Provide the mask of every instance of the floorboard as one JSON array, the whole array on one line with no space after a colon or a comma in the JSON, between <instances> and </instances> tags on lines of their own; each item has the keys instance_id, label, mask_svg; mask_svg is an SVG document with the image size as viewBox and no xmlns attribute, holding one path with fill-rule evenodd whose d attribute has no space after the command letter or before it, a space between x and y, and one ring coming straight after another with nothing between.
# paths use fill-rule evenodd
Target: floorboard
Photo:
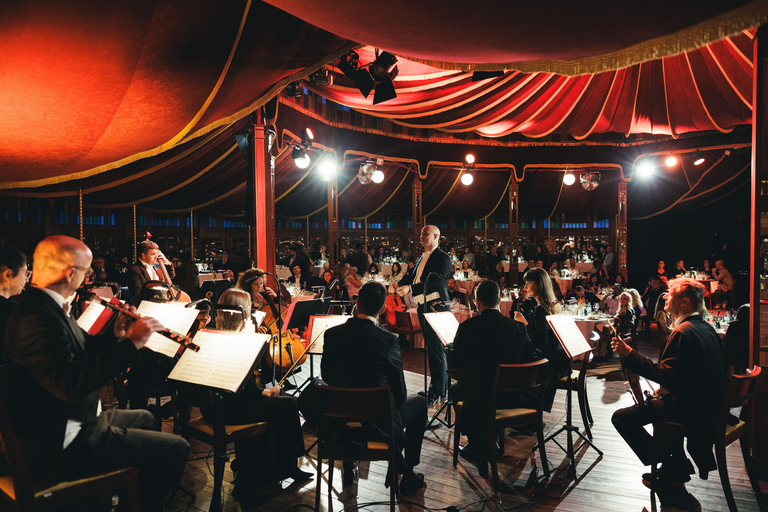
<instances>
[{"instance_id":1,"label":"floorboard","mask_svg":"<svg viewBox=\"0 0 768 512\"><path fill-rule=\"evenodd\" d=\"M604 452L603 456L577 439L576 444L576 478L571 478L564 452L553 442L547 443L546 450L552 475L544 482L538 452L533 452L535 437L519 435L505 438L505 456L499 460L499 473L505 489L495 493L489 482L478 476L475 466L460 458L456 469L452 464L453 431L443 426L427 431L422 449L422 461L416 470L426 474L426 488L398 504L398 510L445 509L450 506L472 511L503 511L519 505L533 511L651 511L650 492L641 484L641 474L647 471L611 426L610 417L616 409L631 405L632 401L622 380L619 362L616 358L589 370L587 380L588 392L594 423L592 430L595 445ZM321 506L322 511L340 511L345 509L388 510L389 490L383 486L387 467L382 462L361 463L359 481L348 489L342 486L341 464L337 461L332 492L328 491L328 465L324 464ZM314 507L316 484L315 479L300 485L284 480L281 493L256 501L240 502L232 494L232 474L227 463L223 491L223 510L280 512L290 510L308 510ZM166 510L184 512L208 510L210 506L213 480L209 446L193 441L191 454L182 481L184 487L197 495L195 503L179 492L169 503ZM728 509L716 470L705 481L695 477L685 487L691 495L688 506L663 505L660 510L688 510L721 511ZM740 511L758 511L759 507L744 469L739 445L735 443L727 448L728 468L733 492ZM423 351L403 350L409 394L423 389ZM552 412L545 414L545 432L553 432L565 423L565 392L559 390ZM300 460L302 469L316 473L316 461L310 456ZM574 395L574 424L582 426L577 401ZM298 383L308 377L310 363L306 363ZM539 479L530 478L533 463L538 466ZM102 398L109 404L114 398L106 388ZM308 447L316 438L307 432L304 440ZM313 361L315 375L319 374L319 357ZM565 433L557 438L565 446ZM171 431L171 424L164 424L164 431ZM641 346L641 350L653 352L653 348ZM431 407L430 416L438 408Z\"/></svg>"}]
</instances>

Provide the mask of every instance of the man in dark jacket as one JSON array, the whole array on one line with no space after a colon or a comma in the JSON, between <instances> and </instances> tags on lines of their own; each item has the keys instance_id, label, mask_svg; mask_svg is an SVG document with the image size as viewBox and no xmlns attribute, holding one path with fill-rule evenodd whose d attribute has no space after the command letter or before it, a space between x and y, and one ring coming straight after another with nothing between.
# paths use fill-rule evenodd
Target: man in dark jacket
<instances>
[{"instance_id":1,"label":"man in dark jacket","mask_svg":"<svg viewBox=\"0 0 768 512\"><path fill-rule=\"evenodd\" d=\"M620 409L611 417L614 426L645 465L652 464L652 437L643 427L655 421L681 422L687 441L687 450L696 463L703 478L717 466L712 453L715 425L725 393L725 368L722 343L716 332L701 316L704 306L704 287L696 281L688 278L679 278L669 281L669 290L665 296L667 312L675 318L675 326L659 359L659 363L655 363L629 347L620 339L614 338L612 345L625 359L624 364L627 369L662 385L651 404ZM665 441L661 468L656 481L651 481L649 472L643 475L645 485L660 487L671 484L681 484L689 481L694 469L684 453L682 438Z\"/></svg>"},{"instance_id":2,"label":"man in dark jacket","mask_svg":"<svg viewBox=\"0 0 768 512\"><path fill-rule=\"evenodd\" d=\"M413 468L420 463L420 452L426 424L426 403L423 397L416 395L407 396L402 362L397 335L393 334L378 326L378 318L384 308L387 291L380 283L370 282L361 287L358 295L357 316L338 326L328 329L324 336L324 345L321 369L323 380L331 386L361 388L389 386L392 395L394 435L397 447L396 470L403 475L400 485L400 493L406 495L416 491L424 485L424 475L414 473ZM354 478L349 476L354 468L345 463L345 484ZM401 453L405 448L405 458ZM382 426L381 431L388 427Z\"/></svg>"},{"instance_id":3,"label":"man in dark jacket","mask_svg":"<svg viewBox=\"0 0 768 512\"><path fill-rule=\"evenodd\" d=\"M35 483L52 483L83 478L95 474L132 466L139 468L142 510L161 510L167 493L173 485L180 482L190 445L178 436L152 431L154 419L147 411L101 410L99 397L102 386L137 360L139 348L144 346L152 332L162 330L162 324L151 318L142 318L128 328L126 316L118 316L113 332L93 336L82 330L68 313L71 299L90 267L92 256L87 246L78 240L63 236L54 236L43 240L34 252L34 271L31 284L20 297L19 305L9 318L6 336L3 400L19 442L26 465Z\"/></svg>"}]
</instances>

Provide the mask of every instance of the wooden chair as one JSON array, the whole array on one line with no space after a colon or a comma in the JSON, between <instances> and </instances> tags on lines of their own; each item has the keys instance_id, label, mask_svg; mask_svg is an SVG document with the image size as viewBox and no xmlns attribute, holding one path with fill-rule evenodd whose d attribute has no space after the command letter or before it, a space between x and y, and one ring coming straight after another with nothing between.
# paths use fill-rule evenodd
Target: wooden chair
<instances>
[{"instance_id":1,"label":"wooden chair","mask_svg":"<svg viewBox=\"0 0 768 512\"><path fill-rule=\"evenodd\" d=\"M329 469L328 482L330 495L333 483L334 465L335 460L350 461L368 461L385 460L389 462L390 488L390 511L395 512L395 495L397 491L397 471L395 467L395 455L396 451L392 421L392 407L389 387L369 388L344 388L320 386L318 396L322 424L345 424L349 427L366 422L378 421L379 424L390 425L387 433L390 441L372 440L358 446L340 446L328 439L322 428L317 445L317 479L315 509L320 511L320 499L322 479L322 459L329 459Z\"/></svg>"},{"instance_id":2,"label":"wooden chair","mask_svg":"<svg viewBox=\"0 0 768 512\"><path fill-rule=\"evenodd\" d=\"M405 335L409 340L412 346L415 346L415 336L422 333L422 330L419 324L413 325L410 312L406 311L395 311L397 327L396 325L396 333Z\"/></svg>"},{"instance_id":3,"label":"wooden chair","mask_svg":"<svg viewBox=\"0 0 768 512\"><path fill-rule=\"evenodd\" d=\"M735 512L737 508L729 480L725 448L739 439L746 470L753 488L758 491L759 487L751 466L750 439L752 409L751 411L752 397L757 379L761 372L761 366L756 366L745 374L732 376L721 407L715 429L715 454L721 482L729 510ZM654 461L659 459L659 448L656 435L657 432L669 435L683 436L683 429L681 424L672 422L654 422L654 436L653 451ZM741 407L741 411L738 424L733 425L729 424L730 409ZM658 469L655 462L651 468L651 473L655 478ZM655 510L655 490L651 488L651 500Z\"/></svg>"},{"instance_id":4,"label":"wooden chair","mask_svg":"<svg viewBox=\"0 0 768 512\"><path fill-rule=\"evenodd\" d=\"M578 362L578 369L574 368L569 376L564 377L556 381L556 389L570 390L577 393L582 420L587 436L591 441L593 438L590 427L593 423L593 419L591 413L587 396L586 377L589 364L592 358L592 352L588 352L582 355L583 359Z\"/></svg>"},{"instance_id":5,"label":"wooden chair","mask_svg":"<svg viewBox=\"0 0 768 512\"><path fill-rule=\"evenodd\" d=\"M123 490L122 496L130 512L140 512L140 500L138 470L134 468L126 468L68 482L63 482L47 487L36 485L32 482L21 453L21 449L6 412L4 404L0 400L0 440L11 474L0 478L0 509L7 511L37 511L58 510L66 506L90 500L102 495L113 494Z\"/></svg>"},{"instance_id":6,"label":"wooden chair","mask_svg":"<svg viewBox=\"0 0 768 512\"><path fill-rule=\"evenodd\" d=\"M544 384L540 378L544 373L548 362L547 358L535 362L522 364L498 364L494 383L491 393L491 401L488 411L487 452L491 465L494 488L498 489L500 485L496 457L496 438L503 450L504 440L504 428L509 427L517 427L532 424L536 426L539 451L545 477L549 478L550 474L546 457L543 429L543 400ZM518 394L523 393L532 396L531 401L536 407L524 407L508 409L497 409L497 402L500 394ZM456 418L454 438L453 465L457 465L461 433L459 430L461 410L464 402L458 402L455 407L457 413ZM483 460L478 464L486 464Z\"/></svg>"},{"instance_id":7,"label":"wooden chair","mask_svg":"<svg viewBox=\"0 0 768 512\"><path fill-rule=\"evenodd\" d=\"M219 398L212 391L208 391L208 403L199 405L210 407L216 420L212 423L201 416L193 419L185 424L184 431L189 438L196 439L213 447L214 459L214 484L210 511L221 511L222 501L221 493L225 463L230 459L226 452L229 444L244 440L259 435L273 435L270 425L266 422L259 422L251 424L233 425L226 425L221 415L219 405ZM274 441L270 440L269 445L272 451L270 460L275 461Z\"/></svg>"}]
</instances>

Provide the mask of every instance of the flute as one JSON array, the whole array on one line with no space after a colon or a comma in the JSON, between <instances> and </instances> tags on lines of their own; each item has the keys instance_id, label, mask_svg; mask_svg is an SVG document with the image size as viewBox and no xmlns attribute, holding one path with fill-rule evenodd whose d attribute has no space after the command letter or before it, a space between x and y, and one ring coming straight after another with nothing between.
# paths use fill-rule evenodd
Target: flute
<instances>
[{"instance_id":1,"label":"flute","mask_svg":"<svg viewBox=\"0 0 768 512\"><path fill-rule=\"evenodd\" d=\"M157 331L157 333L195 352L199 351L200 347L192 342L190 335L183 335L167 328L161 331ZM117 312L122 313L136 320L143 318L139 315L132 312L127 308L122 307L104 299L93 293L90 293L90 297L83 293L83 297L87 300L95 301L104 306Z\"/></svg>"}]
</instances>

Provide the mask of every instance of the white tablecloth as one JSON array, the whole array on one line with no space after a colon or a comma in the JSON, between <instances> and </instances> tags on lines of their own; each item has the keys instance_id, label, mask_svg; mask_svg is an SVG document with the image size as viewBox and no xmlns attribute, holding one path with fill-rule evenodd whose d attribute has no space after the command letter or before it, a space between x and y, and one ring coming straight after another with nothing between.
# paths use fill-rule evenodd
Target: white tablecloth
<instances>
[{"instance_id":1,"label":"white tablecloth","mask_svg":"<svg viewBox=\"0 0 768 512\"><path fill-rule=\"evenodd\" d=\"M291 273L289 268L287 266L281 265L277 265L276 270L276 274L279 279L287 279L291 277Z\"/></svg>"},{"instance_id":2,"label":"white tablecloth","mask_svg":"<svg viewBox=\"0 0 768 512\"><path fill-rule=\"evenodd\" d=\"M717 290L718 285L718 281L714 280L706 279L708 280L698 280L698 282L705 286L706 289L711 293L715 293Z\"/></svg>"},{"instance_id":3,"label":"white tablecloth","mask_svg":"<svg viewBox=\"0 0 768 512\"><path fill-rule=\"evenodd\" d=\"M461 280L457 281L457 286L462 289L468 294L473 294L474 287L479 283L481 279L474 280Z\"/></svg>"},{"instance_id":4,"label":"white tablecloth","mask_svg":"<svg viewBox=\"0 0 768 512\"><path fill-rule=\"evenodd\" d=\"M198 274L197 279L197 286L200 288L205 281L223 279L225 278L223 274L219 272L211 272L209 273L204 273Z\"/></svg>"},{"instance_id":5,"label":"white tablecloth","mask_svg":"<svg viewBox=\"0 0 768 512\"><path fill-rule=\"evenodd\" d=\"M502 298L500 302L500 307L501 313L505 316L510 316L510 313L514 299L506 299Z\"/></svg>"},{"instance_id":6,"label":"white tablecloth","mask_svg":"<svg viewBox=\"0 0 768 512\"><path fill-rule=\"evenodd\" d=\"M573 284L573 278L566 278L556 277L555 279L558 285L563 296L565 297L572 288Z\"/></svg>"},{"instance_id":7,"label":"white tablecloth","mask_svg":"<svg viewBox=\"0 0 768 512\"><path fill-rule=\"evenodd\" d=\"M592 267L592 262L576 262L576 267L581 273L586 274L590 274ZM527 261L522 263L517 263L518 271L521 274L527 267ZM502 262L505 272L509 272L511 262L507 261Z\"/></svg>"},{"instance_id":8,"label":"white tablecloth","mask_svg":"<svg viewBox=\"0 0 768 512\"><path fill-rule=\"evenodd\" d=\"M591 337L596 325L605 322L605 319L588 319L581 317L573 317L576 324L577 325L587 341L590 341Z\"/></svg>"}]
</instances>

